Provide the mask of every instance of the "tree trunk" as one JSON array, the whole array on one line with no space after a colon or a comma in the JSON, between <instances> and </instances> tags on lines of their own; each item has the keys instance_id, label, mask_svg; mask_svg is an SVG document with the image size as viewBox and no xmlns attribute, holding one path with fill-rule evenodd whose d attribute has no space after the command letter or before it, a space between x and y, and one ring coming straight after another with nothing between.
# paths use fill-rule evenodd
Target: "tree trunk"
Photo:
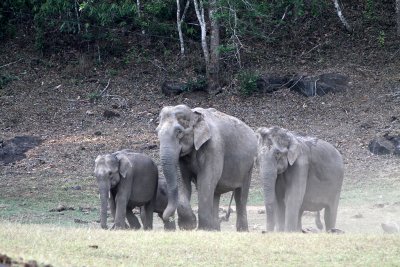
<instances>
[{"instance_id":1,"label":"tree trunk","mask_svg":"<svg viewBox=\"0 0 400 267\"><path fill-rule=\"evenodd\" d=\"M400 0L396 0L396 13L397 29L397 35L400 36Z\"/></svg>"},{"instance_id":2,"label":"tree trunk","mask_svg":"<svg viewBox=\"0 0 400 267\"><path fill-rule=\"evenodd\" d=\"M180 50L182 58L185 54L185 51L183 38L182 27L181 27L183 22L188 8L190 3L190 0L187 0L186 3L185 8L181 17L180 2L180 0L176 0L177 6L177 26L180 43Z\"/></svg>"},{"instance_id":3,"label":"tree trunk","mask_svg":"<svg viewBox=\"0 0 400 267\"><path fill-rule=\"evenodd\" d=\"M209 63L207 67L207 76L209 91L214 92L220 90L219 77L219 45L220 41L219 28L219 23L217 15L218 7L217 0L209 0L209 16L211 28L210 43L210 58Z\"/></svg>"},{"instance_id":4,"label":"tree trunk","mask_svg":"<svg viewBox=\"0 0 400 267\"><path fill-rule=\"evenodd\" d=\"M209 53L208 46L206 38L207 37L206 28L206 24L204 14L204 10L203 1L201 0L193 0L195 8L196 15L198 19L200 25L201 31L201 43L203 51L203 53L206 65L207 67L209 64Z\"/></svg>"},{"instance_id":5,"label":"tree trunk","mask_svg":"<svg viewBox=\"0 0 400 267\"><path fill-rule=\"evenodd\" d=\"M334 0L334 4L337 12L337 16L338 15L340 20L348 32L352 32L352 28L348 23L345 18L340 7L338 0ZM395 0L397 1L399 0Z\"/></svg>"}]
</instances>

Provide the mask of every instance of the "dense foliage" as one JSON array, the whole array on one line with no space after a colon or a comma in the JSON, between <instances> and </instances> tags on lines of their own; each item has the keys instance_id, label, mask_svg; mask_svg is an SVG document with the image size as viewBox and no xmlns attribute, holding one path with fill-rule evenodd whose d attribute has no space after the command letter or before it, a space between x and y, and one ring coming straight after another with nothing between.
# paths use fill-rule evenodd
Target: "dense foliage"
<instances>
[{"instance_id":1,"label":"dense foliage","mask_svg":"<svg viewBox=\"0 0 400 267\"><path fill-rule=\"evenodd\" d=\"M119 0L115 1L101 0L5 0L0 3L0 39L13 37L19 27L34 28L37 49L44 49L57 44L78 46L83 44L103 41L112 42L122 33L133 33L137 34L144 33L148 36L177 39L176 24L176 1L170 0L161 0L143 1L139 9L136 0ZM220 51L225 52L233 50L235 39L231 36L250 35L257 37L266 37L274 28L286 22L282 17L286 17L294 20L306 15L315 17L320 16L328 2L313 0L309 1L299 0L262 1L220 0L219 16L225 41ZM185 38L195 41L199 39L199 31L194 10L191 6L183 26ZM181 0L182 10L186 2Z\"/></svg>"}]
</instances>

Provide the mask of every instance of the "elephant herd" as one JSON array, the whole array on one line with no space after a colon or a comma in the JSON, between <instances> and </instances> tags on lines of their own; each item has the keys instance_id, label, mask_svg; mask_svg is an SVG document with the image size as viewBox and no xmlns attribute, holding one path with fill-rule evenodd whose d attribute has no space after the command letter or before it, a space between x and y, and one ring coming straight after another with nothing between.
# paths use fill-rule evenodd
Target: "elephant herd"
<instances>
[{"instance_id":1,"label":"elephant herd","mask_svg":"<svg viewBox=\"0 0 400 267\"><path fill-rule=\"evenodd\" d=\"M290 232L302 230L301 218L304 211L316 211L319 219L319 211L324 210L325 231L335 228L339 198L344 174L343 160L339 152L330 144L320 139L298 135L280 127L260 128L254 131L241 120L211 108L207 109L199 108L191 109L185 105L165 106L160 112L159 124L156 129L160 143L160 160L165 179L159 175L157 166L149 156L126 149L110 154L98 156L95 161L95 175L99 186L101 205L100 220L102 228L107 229L107 209L109 204L114 223L112 229L141 228L140 223L131 210L136 207L140 207L140 215L144 230L152 228L154 211L163 219L165 230L175 230L174 214L177 210L177 222L180 229L220 230L219 205L221 194L233 191L236 205L236 231L248 231L247 213L246 208L253 166L258 165L263 188L266 213L266 231L281 231ZM190 204L192 189L193 182L198 192L198 217L194 213Z\"/></svg>"}]
</instances>

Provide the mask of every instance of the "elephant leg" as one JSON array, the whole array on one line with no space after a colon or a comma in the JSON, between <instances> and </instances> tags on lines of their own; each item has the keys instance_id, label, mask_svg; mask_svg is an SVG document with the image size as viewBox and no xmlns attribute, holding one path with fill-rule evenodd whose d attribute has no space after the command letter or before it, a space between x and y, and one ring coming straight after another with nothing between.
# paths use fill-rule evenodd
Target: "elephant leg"
<instances>
[{"instance_id":1,"label":"elephant leg","mask_svg":"<svg viewBox=\"0 0 400 267\"><path fill-rule=\"evenodd\" d=\"M287 184L285 194L285 207L286 205L285 214L285 231L290 232L299 231L298 226L298 220L300 211L303 201L305 193L308 174L308 167L298 167L296 168L288 169L286 176L286 182Z\"/></svg>"},{"instance_id":2,"label":"elephant leg","mask_svg":"<svg viewBox=\"0 0 400 267\"><path fill-rule=\"evenodd\" d=\"M139 221L132 211L132 209L131 208L127 208L126 213L126 215L130 228L133 229L137 230L141 228L141 225Z\"/></svg>"},{"instance_id":3,"label":"elephant leg","mask_svg":"<svg viewBox=\"0 0 400 267\"><path fill-rule=\"evenodd\" d=\"M237 231L248 231L247 211L246 208L248 192L249 191L244 188L236 188L234 192L234 196L236 205L236 213L237 217L236 224Z\"/></svg>"},{"instance_id":4,"label":"elephant leg","mask_svg":"<svg viewBox=\"0 0 400 267\"><path fill-rule=\"evenodd\" d=\"M324 215L325 226L325 230L328 231L331 229L335 228L337 216L337 211L339 199L339 197L337 197L333 203L327 207L325 208Z\"/></svg>"},{"instance_id":5,"label":"elephant leg","mask_svg":"<svg viewBox=\"0 0 400 267\"><path fill-rule=\"evenodd\" d=\"M151 230L153 227L153 219L154 205L154 201L150 201L141 207L141 213L140 213L143 226L143 229L146 230Z\"/></svg>"},{"instance_id":6,"label":"elephant leg","mask_svg":"<svg viewBox=\"0 0 400 267\"><path fill-rule=\"evenodd\" d=\"M175 221L164 221L162 217L163 214L162 213L158 213L159 218L163 221L164 226L164 230L167 231L174 231L176 230L176 226Z\"/></svg>"},{"instance_id":7,"label":"elephant leg","mask_svg":"<svg viewBox=\"0 0 400 267\"><path fill-rule=\"evenodd\" d=\"M213 210L214 224L215 225L214 228L215 230L220 231L220 227L219 212L220 194L214 194L213 206Z\"/></svg>"},{"instance_id":8,"label":"elephant leg","mask_svg":"<svg viewBox=\"0 0 400 267\"><path fill-rule=\"evenodd\" d=\"M110 193L109 202L110 209L112 217L115 223L116 209L115 197Z\"/></svg>"},{"instance_id":9,"label":"elephant leg","mask_svg":"<svg viewBox=\"0 0 400 267\"><path fill-rule=\"evenodd\" d=\"M199 222L198 227L199 230L216 230L214 220L214 207L213 208L214 202L214 195L216 184L216 179L210 182L210 177L215 176L211 174L207 174L211 168L209 168L204 172L198 176L198 207L199 205L198 214L198 218ZM215 208L219 210L219 206Z\"/></svg>"},{"instance_id":10,"label":"elephant leg","mask_svg":"<svg viewBox=\"0 0 400 267\"><path fill-rule=\"evenodd\" d=\"M302 218L304 211L302 210L299 211L298 220L297 227L297 231L301 231L302 229Z\"/></svg>"},{"instance_id":11,"label":"elephant leg","mask_svg":"<svg viewBox=\"0 0 400 267\"><path fill-rule=\"evenodd\" d=\"M196 228L197 224L196 217L190 205L190 201L192 190L191 178L193 175L184 164L180 164L180 168L182 176L182 179L179 179L179 197L177 210L178 216L178 224L180 229L185 230L192 230Z\"/></svg>"},{"instance_id":12,"label":"elephant leg","mask_svg":"<svg viewBox=\"0 0 400 267\"><path fill-rule=\"evenodd\" d=\"M283 232L285 228L285 208L284 197L285 193L284 186L284 179L280 179L278 175L278 178L276 182L275 190L276 194L276 198L277 202L275 207L276 221L276 231Z\"/></svg>"},{"instance_id":13,"label":"elephant leg","mask_svg":"<svg viewBox=\"0 0 400 267\"><path fill-rule=\"evenodd\" d=\"M251 168L244 179L243 184L241 188L236 188L235 191L235 196L234 194L235 199L237 214L237 218L236 225L237 231L248 231L247 209L246 209L251 179L252 173L252 166Z\"/></svg>"},{"instance_id":14,"label":"elephant leg","mask_svg":"<svg viewBox=\"0 0 400 267\"><path fill-rule=\"evenodd\" d=\"M315 215L315 223L318 229L321 230L323 229L323 225L320 218L320 211L317 211Z\"/></svg>"},{"instance_id":15,"label":"elephant leg","mask_svg":"<svg viewBox=\"0 0 400 267\"><path fill-rule=\"evenodd\" d=\"M125 229L127 225L125 221L126 216L127 204L127 197L122 194L117 194L116 198L115 196L116 206L115 219L113 229Z\"/></svg>"}]
</instances>

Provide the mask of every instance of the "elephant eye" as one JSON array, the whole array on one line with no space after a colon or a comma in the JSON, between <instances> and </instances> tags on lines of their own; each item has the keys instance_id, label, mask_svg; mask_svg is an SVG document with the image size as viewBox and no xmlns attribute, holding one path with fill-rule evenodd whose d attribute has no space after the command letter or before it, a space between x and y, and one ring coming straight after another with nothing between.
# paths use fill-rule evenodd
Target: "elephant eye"
<instances>
[{"instance_id":1,"label":"elephant eye","mask_svg":"<svg viewBox=\"0 0 400 267\"><path fill-rule=\"evenodd\" d=\"M108 175L111 176L112 174L111 170L110 172L109 170Z\"/></svg>"},{"instance_id":2,"label":"elephant eye","mask_svg":"<svg viewBox=\"0 0 400 267\"><path fill-rule=\"evenodd\" d=\"M183 130L179 128L176 129L176 134L178 138L182 138L183 136Z\"/></svg>"}]
</instances>

